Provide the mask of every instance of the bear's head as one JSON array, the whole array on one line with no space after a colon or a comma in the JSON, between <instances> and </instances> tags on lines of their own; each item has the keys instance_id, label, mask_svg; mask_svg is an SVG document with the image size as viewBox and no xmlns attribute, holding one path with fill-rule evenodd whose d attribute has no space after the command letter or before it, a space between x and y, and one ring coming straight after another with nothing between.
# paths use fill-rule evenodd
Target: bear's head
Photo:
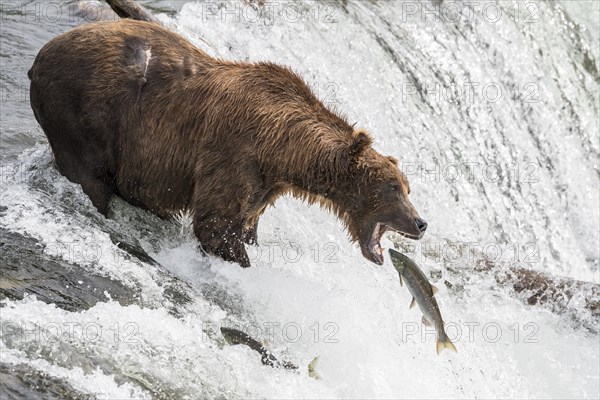
<instances>
[{"instance_id":1,"label":"bear's head","mask_svg":"<svg viewBox=\"0 0 600 400\"><path fill-rule=\"evenodd\" d=\"M409 200L410 189L406 176L400 172L395 158L382 156L371 147L372 141L369 135L363 131L354 131L353 136L353 142L350 156L351 170L349 177L348 188L350 192L348 198L350 202L345 208L348 230L353 239L359 243L364 257L379 265L383 264L383 250L380 245L380 241L384 233L389 230L394 231L405 237L417 240L422 238L427 227L427 223L421 218Z\"/></svg>"}]
</instances>

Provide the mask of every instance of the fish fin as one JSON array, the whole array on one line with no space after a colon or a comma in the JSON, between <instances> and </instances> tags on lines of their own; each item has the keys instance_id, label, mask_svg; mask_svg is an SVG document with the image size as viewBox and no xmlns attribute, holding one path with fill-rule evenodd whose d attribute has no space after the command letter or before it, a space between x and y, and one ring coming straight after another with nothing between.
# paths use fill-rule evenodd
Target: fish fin
<instances>
[{"instance_id":1,"label":"fish fin","mask_svg":"<svg viewBox=\"0 0 600 400\"><path fill-rule=\"evenodd\" d=\"M399 275L399 279L401 287L402 287L404 286L402 277L403 276Z\"/></svg>"},{"instance_id":2,"label":"fish fin","mask_svg":"<svg viewBox=\"0 0 600 400\"><path fill-rule=\"evenodd\" d=\"M308 373L309 377L314 378L312 379L320 380L321 378L319 374L316 371L317 363L318 365L319 356L316 356L308 365Z\"/></svg>"},{"instance_id":3,"label":"fish fin","mask_svg":"<svg viewBox=\"0 0 600 400\"><path fill-rule=\"evenodd\" d=\"M416 299L413 297L411 302L409 306L410 310L411 309L416 305Z\"/></svg>"},{"instance_id":4,"label":"fish fin","mask_svg":"<svg viewBox=\"0 0 600 400\"><path fill-rule=\"evenodd\" d=\"M422 316L422 323L427 326L429 327L433 325L425 316Z\"/></svg>"},{"instance_id":5,"label":"fish fin","mask_svg":"<svg viewBox=\"0 0 600 400\"><path fill-rule=\"evenodd\" d=\"M432 285L431 284L432 294L434 295L439 292L439 290L436 286Z\"/></svg>"},{"instance_id":6,"label":"fish fin","mask_svg":"<svg viewBox=\"0 0 600 400\"><path fill-rule=\"evenodd\" d=\"M436 344L436 351L438 355L445 349L447 349L451 350L457 354L457 350L454 344L448 339L444 340L446 341L437 341Z\"/></svg>"}]
</instances>

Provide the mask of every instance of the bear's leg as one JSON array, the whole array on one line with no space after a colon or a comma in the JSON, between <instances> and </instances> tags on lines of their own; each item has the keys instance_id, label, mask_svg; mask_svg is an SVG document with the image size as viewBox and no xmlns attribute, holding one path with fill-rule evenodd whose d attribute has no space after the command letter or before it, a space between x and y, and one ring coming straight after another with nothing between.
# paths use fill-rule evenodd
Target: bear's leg
<instances>
[{"instance_id":1,"label":"bear's leg","mask_svg":"<svg viewBox=\"0 0 600 400\"><path fill-rule=\"evenodd\" d=\"M108 210L109 202L112 196L112 191L109 186L105 183L98 179L88 178L84 178L80 181L83 190L89 197L93 205L97 208L98 212L107 217L108 215Z\"/></svg>"},{"instance_id":2,"label":"bear's leg","mask_svg":"<svg viewBox=\"0 0 600 400\"><path fill-rule=\"evenodd\" d=\"M201 211L197 210L194 219L194 231L204 251L210 254L216 255L227 261L238 262L243 268L250 267L250 261L245 248L243 238L244 240L243 228L244 224L242 220L236 220L219 214L219 211Z\"/></svg>"},{"instance_id":3,"label":"bear's leg","mask_svg":"<svg viewBox=\"0 0 600 400\"><path fill-rule=\"evenodd\" d=\"M247 223L244 229L244 235L243 239L246 244L254 245L258 245L257 232L259 219L264 213L267 207L275 202L276 199L286 192L285 188L276 186L268 190L257 190L249 197L249 201L246 213Z\"/></svg>"},{"instance_id":4,"label":"bear's leg","mask_svg":"<svg viewBox=\"0 0 600 400\"><path fill-rule=\"evenodd\" d=\"M55 162L60 172L71 181L81 185L84 193L89 197L92 203L100 213L107 217L109 202L114 192L111 182L112 180L106 166L107 162L101 158L101 152L89 152L93 155L87 154L88 149L82 146L80 150L81 154L74 154L74 152L68 152L63 148L59 151L55 151Z\"/></svg>"},{"instance_id":5,"label":"bear's leg","mask_svg":"<svg viewBox=\"0 0 600 400\"><path fill-rule=\"evenodd\" d=\"M258 228L258 222L256 222L256 223L243 229L243 239L244 243L251 245L257 246L258 244L257 232Z\"/></svg>"},{"instance_id":6,"label":"bear's leg","mask_svg":"<svg viewBox=\"0 0 600 400\"><path fill-rule=\"evenodd\" d=\"M69 86L63 82L53 82L50 77L31 82L31 103L34 114L44 131L48 139L54 155L56 165L61 173L71 181L80 184L84 192L91 200L100 213L107 217L109 200L114 192L114 183L113 179L116 168L114 157L110 150L114 148L114 129L107 125L106 111L102 109L94 109L94 117L90 119L84 112L86 107L82 102L83 95L81 93L84 89L79 86ZM63 88L61 92L57 93L52 89L52 85ZM48 93L53 93L53 98L46 99Z\"/></svg>"},{"instance_id":7,"label":"bear's leg","mask_svg":"<svg viewBox=\"0 0 600 400\"><path fill-rule=\"evenodd\" d=\"M257 235L259 218L264 212L266 205L257 203L255 204L249 204L248 210L246 212L246 223L243 230L243 240L246 244L258 246L258 239Z\"/></svg>"},{"instance_id":8,"label":"bear's leg","mask_svg":"<svg viewBox=\"0 0 600 400\"><path fill-rule=\"evenodd\" d=\"M231 157L225 158L220 147L218 151L210 152L205 148L203 154L196 167L195 185L192 202L192 207L194 211L194 227L195 233L203 249L207 252L221 257L226 260L237 262L243 267L249 267L250 263L244 243L257 243L257 229L258 219L268 205L265 200L270 190L263 186L262 178L258 173L259 167L248 155L241 155L234 161ZM228 166L228 168L215 168L214 165ZM210 159L210 163L205 162Z\"/></svg>"}]
</instances>

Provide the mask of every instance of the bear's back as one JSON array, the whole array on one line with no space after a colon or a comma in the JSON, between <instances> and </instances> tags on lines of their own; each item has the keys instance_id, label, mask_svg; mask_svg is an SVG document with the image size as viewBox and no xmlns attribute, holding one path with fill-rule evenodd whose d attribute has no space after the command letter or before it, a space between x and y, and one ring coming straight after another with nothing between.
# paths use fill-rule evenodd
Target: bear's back
<instances>
[{"instance_id":1,"label":"bear's back","mask_svg":"<svg viewBox=\"0 0 600 400\"><path fill-rule=\"evenodd\" d=\"M180 78L184 79L212 67L220 62L194 46L181 36L164 28L158 24L125 19L114 22L99 22L80 26L57 37L46 44L39 52L29 74L33 84L52 86L65 85L76 92L86 93L86 98L99 98L131 92L136 93L147 81L146 75L152 71L160 80L176 82Z\"/></svg>"}]
</instances>

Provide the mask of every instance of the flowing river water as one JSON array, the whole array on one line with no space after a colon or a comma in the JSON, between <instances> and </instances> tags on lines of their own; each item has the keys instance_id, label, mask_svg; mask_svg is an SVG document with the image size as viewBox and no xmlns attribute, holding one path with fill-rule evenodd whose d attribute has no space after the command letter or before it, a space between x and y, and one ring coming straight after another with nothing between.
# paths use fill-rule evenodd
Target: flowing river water
<instances>
[{"instance_id":1,"label":"flowing river water","mask_svg":"<svg viewBox=\"0 0 600 400\"><path fill-rule=\"evenodd\" d=\"M115 19L100 3L1 1L0 85L2 89L0 139L0 392L18 398L155 398L159 399L200 398L596 398L600 397L599 310L588 312L585 295L566 295L562 306L554 309L527 302L528 294L500 284L492 272L514 267L599 284L600 3L595 1L314 1L250 3L230 1L141 1L169 27L212 55L232 60L268 60L288 65L303 76L321 99L373 134L378 151L398 158L411 183L413 203L430 225L425 238L417 244L388 233L381 245L399 248L417 261L440 290L436 297L458 353L436 355L433 331L420 324L420 311L408 308L410 297L388 259L382 268L364 260L334 216L287 197L268 210L259 227L259 247L249 249L254 265L247 270L200 252L186 214L167 222L117 199L113 201L109 220L99 215L79 187L57 173L47 141L29 108L27 72L40 48L54 36L95 19ZM240 327L269 346L276 356L301 366L299 373L262 366L259 356L244 346L227 346L216 329L223 325ZM309 378L305 367L317 355L320 380Z\"/></svg>"}]
</instances>

